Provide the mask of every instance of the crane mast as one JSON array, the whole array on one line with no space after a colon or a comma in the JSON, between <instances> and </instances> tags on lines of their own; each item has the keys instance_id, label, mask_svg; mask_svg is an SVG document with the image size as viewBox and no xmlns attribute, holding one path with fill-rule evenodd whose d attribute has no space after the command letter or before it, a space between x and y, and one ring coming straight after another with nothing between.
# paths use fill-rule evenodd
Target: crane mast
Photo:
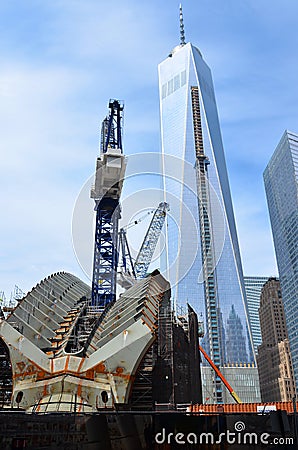
<instances>
[{"instance_id":1,"label":"crane mast","mask_svg":"<svg viewBox=\"0 0 298 450\"><path fill-rule=\"evenodd\" d=\"M194 132L196 159L196 169L199 216L199 223L201 239L201 252L203 265L206 314L208 325L208 343L211 359L217 367L222 365L223 361L221 346L221 337L220 332L221 326L217 295L217 282L214 262L213 233L210 209L210 201L208 181L208 170L209 160L204 151L199 94L199 90L197 86L191 86L191 94ZM214 394L217 403L222 403L222 390L221 379L217 372L215 372L214 387L215 387Z\"/></svg>"},{"instance_id":2,"label":"crane mast","mask_svg":"<svg viewBox=\"0 0 298 450\"><path fill-rule=\"evenodd\" d=\"M116 296L116 283L118 259L118 225L120 217L120 208L119 201L122 189L126 165L126 161L123 154L122 139L122 129L121 125L123 114L123 105L117 100L110 100L109 105L109 114L102 122L101 136L100 155L97 159L96 166L95 184L91 189L91 197L95 202L96 219L93 266L92 289L91 306L98 309L99 312L104 309L107 305L115 300Z\"/></svg>"}]
</instances>

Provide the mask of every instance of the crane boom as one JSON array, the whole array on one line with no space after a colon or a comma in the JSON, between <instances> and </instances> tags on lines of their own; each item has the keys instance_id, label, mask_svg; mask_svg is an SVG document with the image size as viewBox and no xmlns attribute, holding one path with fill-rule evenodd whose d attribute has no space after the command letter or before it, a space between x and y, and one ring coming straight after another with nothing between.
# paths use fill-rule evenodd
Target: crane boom
<instances>
[{"instance_id":1,"label":"crane boom","mask_svg":"<svg viewBox=\"0 0 298 450\"><path fill-rule=\"evenodd\" d=\"M218 377L219 377L232 396L236 402L237 404L241 404L242 402L238 395L237 394L230 385L226 379L218 368L214 363L212 360L202 347L199 344L199 349L207 361L213 369Z\"/></svg>"},{"instance_id":2,"label":"crane boom","mask_svg":"<svg viewBox=\"0 0 298 450\"><path fill-rule=\"evenodd\" d=\"M169 205L165 202L159 203L159 205L154 214L140 249L135 262L134 267L135 272L137 278L143 278L146 274L154 253L161 231L165 221L166 214L169 209Z\"/></svg>"}]
</instances>

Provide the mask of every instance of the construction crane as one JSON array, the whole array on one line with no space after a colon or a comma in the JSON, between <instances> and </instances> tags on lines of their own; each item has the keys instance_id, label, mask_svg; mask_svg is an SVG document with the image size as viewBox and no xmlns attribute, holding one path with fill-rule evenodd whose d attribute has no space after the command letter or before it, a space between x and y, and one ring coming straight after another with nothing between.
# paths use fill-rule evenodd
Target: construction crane
<instances>
[{"instance_id":1,"label":"construction crane","mask_svg":"<svg viewBox=\"0 0 298 450\"><path fill-rule=\"evenodd\" d=\"M91 305L95 311L97 307L99 312L104 309L107 305L115 300L116 296L116 283L118 259L118 226L120 215L120 208L119 201L122 189L126 166L126 161L123 154L122 139L122 128L121 123L123 116L123 105L117 100L109 100L109 114L102 122L101 136L100 155L97 159L96 166L95 184L91 189L91 197L95 202L96 219L93 267L92 290Z\"/></svg>"},{"instance_id":2,"label":"construction crane","mask_svg":"<svg viewBox=\"0 0 298 450\"><path fill-rule=\"evenodd\" d=\"M237 404L241 404L242 402L238 395L237 394L233 389L224 376L219 369L214 363L212 360L203 348L199 345L199 349L207 361L213 369L218 377L219 377Z\"/></svg>"},{"instance_id":3,"label":"construction crane","mask_svg":"<svg viewBox=\"0 0 298 450\"><path fill-rule=\"evenodd\" d=\"M128 275L133 277L135 280L136 276L136 275L129 246L128 244L126 230L123 228L121 228L119 234L121 248L122 258L122 264L123 272ZM139 222L135 222L135 224L137 223Z\"/></svg>"},{"instance_id":4,"label":"construction crane","mask_svg":"<svg viewBox=\"0 0 298 450\"><path fill-rule=\"evenodd\" d=\"M134 269L136 274L136 278L144 278L146 274L154 253L161 231L164 224L167 211L169 211L169 206L167 202L163 202L159 204L159 205L154 214L140 249L138 254L134 265Z\"/></svg>"},{"instance_id":5,"label":"construction crane","mask_svg":"<svg viewBox=\"0 0 298 450\"><path fill-rule=\"evenodd\" d=\"M120 239L122 255L122 264L124 275L122 273L123 281L125 279L122 284L124 287L128 281L127 287L133 283L133 279L139 279L144 278L146 274L154 253L162 228L164 224L167 211L169 211L169 206L166 202L162 202L155 211L150 211L144 216L128 225L120 229ZM131 227L142 221L147 215L153 213L154 213L135 261L133 264L126 235L126 230ZM130 277L130 280L126 277Z\"/></svg>"},{"instance_id":6,"label":"construction crane","mask_svg":"<svg viewBox=\"0 0 298 450\"><path fill-rule=\"evenodd\" d=\"M203 265L202 269L204 278L204 291L206 310L206 317L208 317L209 325L208 341L211 358L217 367L222 366L222 360L220 324L220 319L217 294L217 284L216 271L214 270L215 264L212 216L209 212L210 210L210 196L208 178L208 167L210 162L204 151L200 105L199 90L197 86L191 86L191 96L193 116L193 125L195 144L196 164L197 191L201 250L201 256ZM214 379L215 389L215 401L222 404L222 383L217 373ZM215 322L216 326L210 325Z\"/></svg>"},{"instance_id":7,"label":"construction crane","mask_svg":"<svg viewBox=\"0 0 298 450\"><path fill-rule=\"evenodd\" d=\"M130 222L126 225L120 229L119 234L120 246L122 257L122 269L120 275L123 280L129 281L127 288L133 284L133 280L136 279L136 275L132 258L127 238L127 230L143 221L149 215L154 213L156 211L153 209L148 211L137 219ZM120 286L122 284L121 279L117 281L120 282ZM125 285L128 284L124 281L124 285ZM126 278L130 276L130 279Z\"/></svg>"},{"instance_id":8,"label":"construction crane","mask_svg":"<svg viewBox=\"0 0 298 450\"><path fill-rule=\"evenodd\" d=\"M15 308L17 304L25 295L25 293L16 285L15 284L14 291L10 293L12 294L10 296L10 301L6 300L5 294L4 291L0 292L0 307L3 313L6 313L6 315L12 312Z\"/></svg>"}]
</instances>

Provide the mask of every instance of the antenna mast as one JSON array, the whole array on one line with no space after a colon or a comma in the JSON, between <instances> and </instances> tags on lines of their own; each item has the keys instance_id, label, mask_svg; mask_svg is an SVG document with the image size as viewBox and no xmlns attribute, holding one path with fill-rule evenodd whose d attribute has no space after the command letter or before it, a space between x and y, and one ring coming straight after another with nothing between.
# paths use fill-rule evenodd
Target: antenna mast
<instances>
[{"instance_id":1,"label":"antenna mast","mask_svg":"<svg viewBox=\"0 0 298 450\"><path fill-rule=\"evenodd\" d=\"M186 44L185 39L184 23L183 18L182 4L180 3L180 35L180 45L183 46Z\"/></svg>"}]
</instances>

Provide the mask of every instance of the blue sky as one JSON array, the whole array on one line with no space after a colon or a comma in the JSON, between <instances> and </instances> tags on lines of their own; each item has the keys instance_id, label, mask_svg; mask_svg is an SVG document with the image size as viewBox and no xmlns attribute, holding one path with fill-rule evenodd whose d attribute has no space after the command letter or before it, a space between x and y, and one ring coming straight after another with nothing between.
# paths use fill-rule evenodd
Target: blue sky
<instances>
[{"instance_id":1,"label":"blue sky","mask_svg":"<svg viewBox=\"0 0 298 450\"><path fill-rule=\"evenodd\" d=\"M169 0L144 2L134 0L106 2L95 0L27 0L23 2L12 0L0 3L0 149L1 153L0 200L0 291L4 290L7 298L16 283L26 292L48 274L65 269L85 279L76 259L72 246L71 229L72 213L76 199L83 185L93 172L98 149L99 126L106 113L108 98L116 98L125 100L124 142L125 154L160 150L157 66L179 42L179 2ZM298 3L294 0L225 0L185 0L183 4L186 38L198 47L212 70L244 269L246 275L273 275L277 274L262 176L263 172L285 128L298 133L297 49L298 45Z\"/></svg>"}]
</instances>

